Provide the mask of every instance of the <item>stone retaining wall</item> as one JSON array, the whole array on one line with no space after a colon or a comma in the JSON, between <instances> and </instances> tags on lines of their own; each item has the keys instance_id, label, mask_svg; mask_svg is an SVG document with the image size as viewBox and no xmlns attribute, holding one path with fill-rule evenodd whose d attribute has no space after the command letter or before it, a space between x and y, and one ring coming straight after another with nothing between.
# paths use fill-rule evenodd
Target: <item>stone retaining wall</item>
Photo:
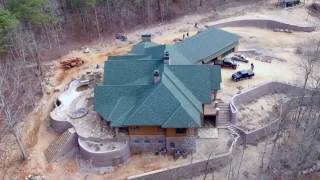
<instances>
[{"instance_id":1,"label":"stone retaining wall","mask_svg":"<svg viewBox=\"0 0 320 180\"><path fill-rule=\"evenodd\" d=\"M275 82L269 82L250 89L243 92L232 97L230 105L231 111L231 122L236 123L238 110L237 107L247 104L252 101L260 97L267 95L279 93L288 94L286 95L294 97L304 92L307 94L311 94L315 91L309 90L305 90L301 87L284 83L273 81Z\"/></svg>"},{"instance_id":2,"label":"stone retaining wall","mask_svg":"<svg viewBox=\"0 0 320 180\"><path fill-rule=\"evenodd\" d=\"M53 127L54 131L56 131L58 133L62 133L68 129L69 128L73 127L70 122L66 121L58 120L54 118L53 119L51 115L50 118L50 125L52 129Z\"/></svg>"},{"instance_id":3,"label":"stone retaining wall","mask_svg":"<svg viewBox=\"0 0 320 180\"><path fill-rule=\"evenodd\" d=\"M130 148L132 153L149 152L156 152L162 149L162 148L166 148L169 153L171 153L175 151L176 150L183 150L187 152L195 152L196 150L196 137L193 136L189 137L167 137L163 135L130 135L130 141L129 139Z\"/></svg>"},{"instance_id":4,"label":"stone retaining wall","mask_svg":"<svg viewBox=\"0 0 320 180\"><path fill-rule=\"evenodd\" d=\"M120 147L114 150L107 151L103 152L93 152L85 148L82 144L84 143L82 139L80 137L78 140L80 151L80 153L81 157L85 159L91 165L95 167L100 167L115 166L127 162L130 156L130 152L129 145L127 142Z\"/></svg>"},{"instance_id":5,"label":"stone retaining wall","mask_svg":"<svg viewBox=\"0 0 320 180\"><path fill-rule=\"evenodd\" d=\"M244 143L252 145L256 145L260 140L273 134L276 133L277 130L280 122L279 120L275 120L270 123L258 129L249 132L237 126L233 126L237 131L241 137L241 143Z\"/></svg>"},{"instance_id":6,"label":"stone retaining wall","mask_svg":"<svg viewBox=\"0 0 320 180\"><path fill-rule=\"evenodd\" d=\"M247 19L245 20L238 20L227 22L216 24L212 26L215 27L219 28L228 27L254 27L268 29L273 29L271 30L278 29L287 29L292 31L303 32L312 32L316 30L316 27L306 27L294 25L289 24L280 22L279 21L260 19Z\"/></svg>"},{"instance_id":7,"label":"stone retaining wall","mask_svg":"<svg viewBox=\"0 0 320 180\"><path fill-rule=\"evenodd\" d=\"M309 96L312 95L316 95L320 94L320 91L306 90L300 87L288 84L277 82L269 82L256 87L234 96L231 101L230 105L232 113L232 122L235 123L237 119L236 120L238 111L237 107L248 103L262 96L272 94L283 93L293 97L282 104L280 108L282 112L290 110L296 102L300 100L301 105L320 105L320 96ZM245 141L245 143L254 145L258 143L258 141L262 139L275 133L277 130L280 122L279 119L274 119L269 123L262 127L252 131L248 131L238 126L230 125L235 128L242 138L242 142ZM302 99L296 98L303 93L307 95Z\"/></svg>"},{"instance_id":8,"label":"stone retaining wall","mask_svg":"<svg viewBox=\"0 0 320 180\"><path fill-rule=\"evenodd\" d=\"M196 150L196 137L192 136L193 137L167 137L166 139L166 143L167 151L170 153L175 151L176 150L183 150L187 152L195 152Z\"/></svg>"},{"instance_id":9,"label":"stone retaining wall","mask_svg":"<svg viewBox=\"0 0 320 180\"><path fill-rule=\"evenodd\" d=\"M149 172L138 175L128 177L128 180L150 180L179 179L183 180L185 179L189 179L196 176L214 171L226 166L230 163L232 153L235 148L239 143L238 138L240 137L236 134L234 140L232 143L229 148L228 152L220 154L218 154L208 159L193 161L193 163L187 163L167 168L165 168Z\"/></svg>"},{"instance_id":10,"label":"stone retaining wall","mask_svg":"<svg viewBox=\"0 0 320 180\"><path fill-rule=\"evenodd\" d=\"M156 152L166 147L166 139L164 135L155 135L151 136L143 135L130 135L129 144L130 144L130 148L132 153L147 152Z\"/></svg>"},{"instance_id":11,"label":"stone retaining wall","mask_svg":"<svg viewBox=\"0 0 320 180\"><path fill-rule=\"evenodd\" d=\"M198 176L207 172L211 172L227 165L230 161L231 156L230 158L229 152L224 154L218 155L213 158L209 160L197 161L195 161L191 164L189 163L177 166L175 166L158 170L134 176L129 177L128 180L162 180L179 179L183 180L186 179L190 179L191 177Z\"/></svg>"}]
</instances>

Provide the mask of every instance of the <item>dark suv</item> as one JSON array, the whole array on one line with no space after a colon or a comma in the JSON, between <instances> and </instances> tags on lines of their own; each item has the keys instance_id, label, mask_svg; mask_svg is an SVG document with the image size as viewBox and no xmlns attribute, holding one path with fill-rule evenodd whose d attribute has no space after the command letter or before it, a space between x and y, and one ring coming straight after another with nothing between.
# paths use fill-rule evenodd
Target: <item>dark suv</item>
<instances>
[{"instance_id":1,"label":"dark suv","mask_svg":"<svg viewBox=\"0 0 320 180\"><path fill-rule=\"evenodd\" d=\"M216 60L214 61L214 65L220 65L222 67L236 69L238 66L239 65L232 60L230 59L225 59L223 60Z\"/></svg>"},{"instance_id":2,"label":"dark suv","mask_svg":"<svg viewBox=\"0 0 320 180\"><path fill-rule=\"evenodd\" d=\"M232 74L231 80L232 79L233 81L237 81L248 78L250 79L251 78L255 75L253 71L251 70L243 70L239 71L235 72L237 73Z\"/></svg>"}]
</instances>

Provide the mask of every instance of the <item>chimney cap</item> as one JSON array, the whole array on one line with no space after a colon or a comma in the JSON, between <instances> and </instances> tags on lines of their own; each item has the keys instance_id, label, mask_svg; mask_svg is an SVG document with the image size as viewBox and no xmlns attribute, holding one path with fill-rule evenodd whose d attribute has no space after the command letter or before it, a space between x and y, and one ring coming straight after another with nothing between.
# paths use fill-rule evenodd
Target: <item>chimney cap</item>
<instances>
[{"instance_id":1,"label":"chimney cap","mask_svg":"<svg viewBox=\"0 0 320 180\"><path fill-rule=\"evenodd\" d=\"M151 37L153 35L150 33L145 33L140 36L144 37Z\"/></svg>"},{"instance_id":2,"label":"chimney cap","mask_svg":"<svg viewBox=\"0 0 320 180\"><path fill-rule=\"evenodd\" d=\"M153 36L149 33L144 33L146 34L142 34L141 37L143 42L150 42L151 40L151 36Z\"/></svg>"}]
</instances>

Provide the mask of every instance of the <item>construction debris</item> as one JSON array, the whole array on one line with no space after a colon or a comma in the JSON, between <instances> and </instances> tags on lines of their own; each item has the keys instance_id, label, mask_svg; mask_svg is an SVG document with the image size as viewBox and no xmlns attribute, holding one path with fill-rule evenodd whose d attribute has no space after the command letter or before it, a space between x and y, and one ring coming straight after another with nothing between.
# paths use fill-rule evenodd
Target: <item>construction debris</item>
<instances>
[{"instance_id":1,"label":"construction debris","mask_svg":"<svg viewBox=\"0 0 320 180\"><path fill-rule=\"evenodd\" d=\"M90 53L90 49L88 47L84 49L83 53Z\"/></svg>"},{"instance_id":2,"label":"construction debris","mask_svg":"<svg viewBox=\"0 0 320 180\"><path fill-rule=\"evenodd\" d=\"M77 57L75 58L71 58L64 60L61 62L60 63L65 70L72 69L70 68L81 66L83 63L84 65L84 60L80 59L82 58Z\"/></svg>"},{"instance_id":3,"label":"construction debris","mask_svg":"<svg viewBox=\"0 0 320 180\"><path fill-rule=\"evenodd\" d=\"M275 32L280 32L289 33L293 33L293 31L289 29L286 29L276 28L272 30Z\"/></svg>"},{"instance_id":4,"label":"construction debris","mask_svg":"<svg viewBox=\"0 0 320 180\"><path fill-rule=\"evenodd\" d=\"M29 175L25 177L25 180L45 180L44 176L40 175L33 174L29 174Z\"/></svg>"}]
</instances>

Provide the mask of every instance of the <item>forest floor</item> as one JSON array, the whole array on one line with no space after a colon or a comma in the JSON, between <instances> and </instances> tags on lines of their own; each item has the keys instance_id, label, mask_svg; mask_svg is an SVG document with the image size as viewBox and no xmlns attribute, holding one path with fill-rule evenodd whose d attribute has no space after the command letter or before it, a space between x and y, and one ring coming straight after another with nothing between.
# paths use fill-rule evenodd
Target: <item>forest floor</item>
<instances>
[{"instance_id":1,"label":"forest floor","mask_svg":"<svg viewBox=\"0 0 320 180\"><path fill-rule=\"evenodd\" d=\"M54 65L52 69L52 74L49 73L50 84L56 89L62 90L71 80L78 77L98 64L102 65L109 55L115 55L124 54L129 51L133 44L138 42L142 33L147 32L154 34L153 41L160 43L173 43L174 38L181 38L183 33L189 32L190 36L198 31L193 26L195 22L198 22L200 27L204 27L208 23L212 22L219 19L229 18L230 19L242 16L254 16L258 17L262 15L264 19L275 19L276 16L280 16L285 20L298 24L303 21L311 25L320 24L320 19L309 15L305 7L298 7L290 9L283 9L275 8L273 4L265 3L263 6L255 4L235 7L221 8L222 10L208 12L204 14L190 14L167 23L159 24L148 27L128 33L129 42L120 42L112 39L100 40L91 43L86 46L90 48L90 53L83 53L82 50L75 50L54 61ZM18 155L17 147L13 144L8 149L8 157L5 167L0 169L0 179L24 179L25 176L32 173L44 175L48 179L66 179L124 179L129 176L169 166L167 162L175 162L169 157L156 157L152 155L141 155L133 156L127 164L115 169L112 173L102 174L98 174L86 172L79 169L75 158L68 158L61 162L48 164L43 153L50 143L57 137L56 133L52 132L49 128L48 114L52 108L52 105L58 93L56 92L51 92L43 96L36 109L26 118L31 120L22 123L24 140L28 144L29 159L21 163L16 160L13 163L10 159L17 159ZM223 69L222 74L222 88L217 97L225 101L229 101L231 97L240 90L249 88L268 81L276 80L293 83L297 83L301 82L302 70L300 67L302 56L296 53L298 47L315 39L315 37L320 37L320 31L308 33L296 32L290 34L286 33L276 32L269 30L250 27L232 27L223 29L229 32L235 33L241 37L239 50L254 50L266 56L271 56L275 58L269 63L260 61L253 58L250 61L254 63L255 67L256 76L250 80L246 80L238 82L231 82L230 77L235 70ZM250 167L257 166L263 148L261 144L257 146L250 146L249 150L244 158L247 169L242 169L240 173L247 172L249 179L255 179L259 173L259 169ZM75 68L65 71L59 68L59 62L70 57L79 57L85 60L85 64L80 67ZM240 69L250 69L250 64L240 63ZM226 174L221 173L219 179L226 178ZM246 176L242 175L240 179L246 179Z\"/></svg>"}]
</instances>

